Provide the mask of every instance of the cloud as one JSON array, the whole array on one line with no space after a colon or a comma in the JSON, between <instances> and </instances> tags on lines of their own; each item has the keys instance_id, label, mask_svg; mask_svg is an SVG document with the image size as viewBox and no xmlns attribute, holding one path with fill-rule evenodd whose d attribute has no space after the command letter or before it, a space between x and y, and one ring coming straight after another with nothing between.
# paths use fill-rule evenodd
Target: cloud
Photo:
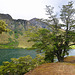
<instances>
[{"instance_id":1,"label":"cloud","mask_svg":"<svg viewBox=\"0 0 75 75\"><path fill-rule=\"evenodd\" d=\"M18 19L19 18L28 19L28 20L35 17L38 18L46 18L48 17L44 14L46 13L45 9L45 5L50 5L54 7L55 7L55 12L59 13L60 10L59 5L60 7L64 4L67 4L68 1L71 1L69 0L0 0L0 13L10 14L13 18Z\"/></svg>"}]
</instances>

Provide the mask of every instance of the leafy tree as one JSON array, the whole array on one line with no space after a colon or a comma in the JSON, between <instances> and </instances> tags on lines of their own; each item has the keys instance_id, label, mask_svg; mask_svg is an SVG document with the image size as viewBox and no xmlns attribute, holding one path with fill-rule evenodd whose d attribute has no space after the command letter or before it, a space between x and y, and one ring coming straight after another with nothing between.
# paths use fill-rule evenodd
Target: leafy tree
<instances>
[{"instance_id":1,"label":"leafy tree","mask_svg":"<svg viewBox=\"0 0 75 75\"><path fill-rule=\"evenodd\" d=\"M63 5L62 10L61 8L61 12L60 16L62 17L60 17L64 24L59 24L58 22L58 18L57 20L56 15L53 15L53 11L51 10L54 8L47 6L46 5L47 9L47 12L50 17L49 18L48 22L50 22L48 25L52 28L52 32L55 36L56 37L52 40L54 40L54 44L53 44L55 48L54 47L53 51L55 55L58 59L59 62L64 61L64 56L69 54L68 53L68 52L70 48L70 44L71 45L75 44L75 38L74 40L75 36L75 28L74 30L75 24L74 26L75 22L74 18L75 10L73 7L73 2L72 1L67 3L69 4L67 5ZM58 28L62 26L58 26L60 25L65 26L66 30L64 31L62 31Z\"/></svg>"},{"instance_id":2,"label":"leafy tree","mask_svg":"<svg viewBox=\"0 0 75 75\"><path fill-rule=\"evenodd\" d=\"M42 21L48 25L48 29L39 29L35 31L30 30L30 35L28 32L28 36L30 37L29 43L30 41L34 41L34 45L31 46L33 47L29 49L37 49L37 51L42 52L46 53L45 54L45 60L50 61L48 62L53 62L54 60L54 56L56 56L59 62L65 61L64 60L64 56L69 54L68 53L68 52L70 48L70 45L74 45L75 43L75 28L74 30L75 24L74 26L75 22L74 18L75 10L73 7L73 2L68 2L68 5L63 5L62 10L61 8L61 12L60 16L62 17L60 17L62 21L64 24L59 24L59 21L56 15L54 15L53 11L53 7L49 6L46 6L46 11L48 16L49 14L49 19L44 20ZM64 30L60 29L61 26L65 26L66 30Z\"/></svg>"},{"instance_id":3,"label":"leafy tree","mask_svg":"<svg viewBox=\"0 0 75 75\"><path fill-rule=\"evenodd\" d=\"M47 6L46 5L47 9L47 12L50 17L49 18L48 22L50 22L48 25L52 28L52 32L55 36L56 37L52 40L54 40L54 44L53 44L55 48L54 49L53 51L55 55L58 59L59 62L64 61L64 56L69 54L68 53L68 52L70 48L70 44L71 45L75 44L75 38L74 40L75 36L75 28L74 30L75 24L74 26L75 22L74 18L75 10L73 7L73 2L72 1L67 3L69 4L67 5L63 5L62 10L61 8L61 12L60 16L62 17L60 17L64 24L59 24L58 22L58 18L57 20L56 15L53 15L53 11L51 10L54 8ZM65 26L66 30L64 31L60 31L59 27L62 27L58 25L60 25Z\"/></svg>"},{"instance_id":4,"label":"leafy tree","mask_svg":"<svg viewBox=\"0 0 75 75\"><path fill-rule=\"evenodd\" d=\"M6 28L7 24L4 22L6 21L0 20L0 34L3 32L7 32L9 30L7 29Z\"/></svg>"},{"instance_id":5,"label":"leafy tree","mask_svg":"<svg viewBox=\"0 0 75 75\"><path fill-rule=\"evenodd\" d=\"M39 29L35 31L35 29L33 30L29 30L31 31L25 32L28 34L26 35L30 37L30 41L29 39L28 42L33 41L34 43L31 48L27 48L29 49L33 49L31 50L36 49L37 51L38 52L44 52L45 54L45 60L47 60L49 62L53 62L54 60L53 47L53 42L55 41L51 40L55 38L55 35L50 32L50 30L41 28L42 29Z\"/></svg>"},{"instance_id":6,"label":"leafy tree","mask_svg":"<svg viewBox=\"0 0 75 75\"><path fill-rule=\"evenodd\" d=\"M73 44L75 45L75 21L74 17L75 13L75 9L73 7L73 2L72 1L67 3L69 4L67 5L63 5L63 6L61 10L61 14L59 15L62 17L60 17L64 24L62 25L66 27L66 29L63 36L63 41L61 46L59 47L63 46L62 50L63 54L62 53L62 58L64 58L65 53L69 53L68 52L70 45L74 45Z\"/></svg>"},{"instance_id":7,"label":"leafy tree","mask_svg":"<svg viewBox=\"0 0 75 75\"><path fill-rule=\"evenodd\" d=\"M71 41L74 45L75 43L75 38L74 40L75 36L75 17L74 19L75 15L75 9L73 7L73 2L72 1L67 3L69 4L67 5L63 5L62 10L61 8L61 12L60 16L62 17L60 17L64 24L62 25L66 27L65 33L64 37L65 35L65 45L67 46L72 44L69 44Z\"/></svg>"}]
</instances>

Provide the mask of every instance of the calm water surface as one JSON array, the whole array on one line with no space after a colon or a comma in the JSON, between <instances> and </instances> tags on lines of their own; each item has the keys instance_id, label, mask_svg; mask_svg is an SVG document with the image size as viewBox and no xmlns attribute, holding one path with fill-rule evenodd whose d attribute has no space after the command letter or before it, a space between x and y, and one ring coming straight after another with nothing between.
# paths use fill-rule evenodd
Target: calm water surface
<instances>
[{"instance_id":1,"label":"calm water surface","mask_svg":"<svg viewBox=\"0 0 75 75\"><path fill-rule=\"evenodd\" d=\"M11 58L17 58L22 57L27 55L31 55L33 59L35 56L36 58L36 54L37 54L35 50L31 50L21 49L0 49L0 65L1 65L3 61L10 61ZM69 52L69 55L67 56L75 56L75 49L71 49Z\"/></svg>"},{"instance_id":2,"label":"calm water surface","mask_svg":"<svg viewBox=\"0 0 75 75\"><path fill-rule=\"evenodd\" d=\"M10 61L11 58L17 58L22 57L27 55L31 55L33 59L36 55L36 51L35 50L31 50L21 49L0 49L0 65L1 65L3 61Z\"/></svg>"},{"instance_id":3,"label":"calm water surface","mask_svg":"<svg viewBox=\"0 0 75 75\"><path fill-rule=\"evenodd\" d=\"M70 49L69 54L69 56L75 56L75 49Z\"/></svg>"}]
</instances>

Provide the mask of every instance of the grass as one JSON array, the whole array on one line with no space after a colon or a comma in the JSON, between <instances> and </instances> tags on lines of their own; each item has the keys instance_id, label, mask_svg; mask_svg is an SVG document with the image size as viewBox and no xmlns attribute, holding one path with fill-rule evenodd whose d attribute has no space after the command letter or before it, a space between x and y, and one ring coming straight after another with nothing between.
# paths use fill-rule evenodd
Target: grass
<instances>
[{"instance_id":1,"label":"grass","mask_svg":"<svg viewBox=\"0 0 75 75\"><path fill-rule=\"evenodd\" d=\"M69 57L65 57L64 62L73 63L75 63L75 56L67 56Z\"/></svg>"},{"instance_id":2,"label":"grass","mask_svg":"<svg viewBox=\"0 0 75 75\"><path fill-rule=\"evenodd\" d=\"M12 41L16 41L14 40L18 41L19 45L18 43L18 48L28 48L32 46L33 42L28 42L26 41L30 38L26 37L25 38L25 34L21 35L19 34L17 39L15 39L15 35L14 32L11 36L9 33L2 32L4 33L0 34L0 48L5 48L3 49L7 48L5 49L9 48L13 48L13 45L12 47L8 45L4 45L2 44L6 44L10 42L10 37ZM10 43L11 44L14 42Z\"/></svg>"},{"instance_id":3,"label":"grass","mask_svg":"<svg viewBox=\"0 0 75 75\"><path fill-rule=\"evenodd\" d=\"M33 42L28 42L26 41L30 38L26 37L24 36L26 35L21 36L20 34L18 39L17 39L19 43L18 47L24 48L28 48L32 46L33 44Z\"/></svg>"},{"instance_id":4,"label":"grass","mask_svg":"<svg viewBox=\"0 0 75 75\"><path fill-rule=\"evenodd\" d=\"M75 65L73 65L69 63L47 63L45 64L44 64L38 67L26 74L24 75L75 75Z\"/></svg>"},{"instance_id":5,"label":"grass","mask_svg":"<svg viewBox=\"0 0 75 75\"><path fill-rule=\"evenodd\" d=\"M33 70L25 74L26 75L75 75L75 56L68 56L70 57L66 57L64 60L64 62L60 63L59 62L55 63L49 63L43 64L40 66L39 66Z\"/></svg>"}]
</instances>

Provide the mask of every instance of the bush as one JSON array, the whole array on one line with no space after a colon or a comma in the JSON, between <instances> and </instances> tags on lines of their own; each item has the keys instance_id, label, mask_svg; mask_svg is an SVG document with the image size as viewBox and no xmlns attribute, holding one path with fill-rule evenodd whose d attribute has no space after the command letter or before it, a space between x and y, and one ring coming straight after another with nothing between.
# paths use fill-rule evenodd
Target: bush
<instances>
[{"instance_id":1,"label":"bush","mask_svg":"<svg viewBox=\"0 0 75 75\"><path fill-rule=\"evenodd\" d=\"M0 66L0 75L9 75L10 72L10 75L22 75L28 72L33 69L37 66L41 65L41 64L45 63L44 58L43 56L39 55L37 55L33 60L32 57L30 55L26 55L28 56L17 58L19 59L15 58L11 58L11 62L6 61L5 63L4 61L2 66Z\"/></svg>"}]
</instances>

